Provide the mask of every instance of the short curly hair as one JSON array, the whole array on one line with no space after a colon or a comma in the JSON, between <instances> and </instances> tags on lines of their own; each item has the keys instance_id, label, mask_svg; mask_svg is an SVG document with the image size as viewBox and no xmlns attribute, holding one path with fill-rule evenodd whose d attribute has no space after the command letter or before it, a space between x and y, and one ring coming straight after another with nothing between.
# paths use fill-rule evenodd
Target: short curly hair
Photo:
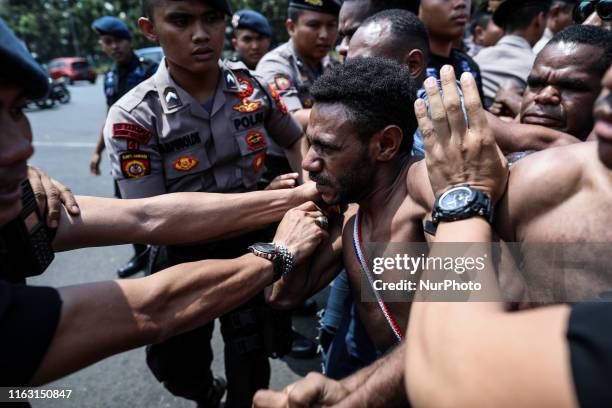
<instances>
[{"instance_id":1,"label":"short curly hair","mask_svg":"<svg viewBox=\"0 0 612 408\"><path fill-rule=\"evenodd\" d=\"M392 60L376 57L359 58L348 60L344 64L336 66L321 76L312 86L311 93L315 103L340 104L344 107L345 113L362 138L367 140L375 133L390 125L397 125L402 131L404 136L399 149L403 152L408 152L412 149L413 135L418 126L413 106L416 99L417 85L411 77L408 68Z\"/></svg>"}]
</instances>

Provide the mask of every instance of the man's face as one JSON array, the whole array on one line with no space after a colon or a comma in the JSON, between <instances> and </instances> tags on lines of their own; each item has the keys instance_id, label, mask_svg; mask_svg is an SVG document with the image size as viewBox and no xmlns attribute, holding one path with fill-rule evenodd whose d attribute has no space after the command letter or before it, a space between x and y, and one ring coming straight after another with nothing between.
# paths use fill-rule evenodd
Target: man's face
<instances>
[{"instance_id":1,"label":"man's face","mask_svg":"<svg viewBox=\"0 0 612 408\"><path fill-rule=\"evenodd\" d=\"M487 47L495 45L504 34L504 30L500 27L495 24L491 18L488 22L487 25L483 28L479 26L480 30L477 29L474 40L475 43L483 47Z\"/></svg>"},{"instance_id":2,"label":"man's face","mask_svg":"<svg viewBox=\"0 0 612 408\"><path fill-rule=\"evenodd\" d=\"M302 11L297 22L288 19L288 25L289 33L293 41L295 47L301 57L314 61L319 61L323 59L333 47L336 41L338 26L338 20L335 16L328 14L310 11Z\"/></svg>"},{"instance_id":3,"label":"man's face","mask_svg":"<svg viewBox=\"0 0 612 408\"><path fill-rule=\"evenodd\" d=\"M595 105L594 110L595 124L594 131L597 137L598 143L598 151L599 157L602 162L607 168L612 169L612 67L610 67L604 77L602 81L603 90Z\"/></svg>"},{"instance_id":4,"label":"man's face","mask_svg":"<svg viewBox=\"0 0 612 408\"><path fill-rule=\"evenodd\" d=\"M249 67L255 67L261 59L269 50L271 42L270 36L268 37L255 31L248 29L240 29L235 32L232 42L235 49Z\"/></svg>"},{"instance_id":5,"label":"man's face","mask_svg":"<svg viewBox=\"0 0 612 408\"><path fill-rule=\"evenodd\" d=\"M602 54L601 49L590 45L570 43L557 43L545 47L538 56L529 76L521 107L520 119L521 123L541 125L568 133L585 141L593 126L592 107L595 100L601 89L600 80L593 67Z\"/></svg>"},{"instance_id":6,"label":"man's face","mask_svg":"<svg viewBox=\"0 0 612 408\"><path fill-rule=\"evenodd\" d=\"M100 40L99 42L103 52L110 58L120 65L128 63L132 57L132 48L130 40L126 39L118 38L111 35L104 34L100 36Z\"/></svg>"},{"instance_id":7,"label":"man's face","mask_svg":"<svg viewBox=\"0 0 612 408\"><path fill-rule=\"evenodd\" d=\"M331 205L357 202L367 194L372 185L374 161L370 159L368 145L361 140L355 128L348 119L343 107L338 104L315 104L311 112L309 125L307 131L307 137L311 146L302 164L303 169L309 172L310 179L316 182L317 188L325 202Z\"/></svg>"},{"instance_id":8,"label":"man's face","mask_svg":"<svg viewBox=\"0 0 612 408\"><path fill-rule=\"evenodd\" d=\"M444 41L452 42L462 37L467 23L469 20L469 12L471 4L471 0L421 0L419 10L419 17L426 27L431 40Z\"/></svg>"},{"instance_id":9,"label":"man's face","mask_svg":"<svg viewBox=\"0 0 612 408\"><path fill-rule=\"evenodd\" d=\"M26 98L20 86L0 82L0 226L16 218L21 210L21 193L20 184L27 176L27 160L33 153L31 129L28 120L22 111L22 109L26 102Z\"/></svg>"},{"instance_id":10,"label":"man's face","mask_svg":"<svg viewBox=\"0 0 612 408\"><path fill-rule=\"evenodd\" d=\"M152 33L163 49L168 64L187 71L193 74L205 73L217 68L218 61L223 49L225 37L225 16L223 12L213 8L201 1L192 0L188 1L165 1L156 6L153 13Z\"/></svg>"},{"instance_id":11,"label":"man's face","mask_svg":"<svg viewBox=\"0 0 612 408\"><path fill-rule=\"evenodd\" d=\"M369 0L354 0L352 1L345 1L342 5L339 16L339 26L338 33L341 39L341 42L339 48L339 53L345 58L347 58L350 40L361 24L368 16L371 5Z\"/></svg>"}]
</instances>

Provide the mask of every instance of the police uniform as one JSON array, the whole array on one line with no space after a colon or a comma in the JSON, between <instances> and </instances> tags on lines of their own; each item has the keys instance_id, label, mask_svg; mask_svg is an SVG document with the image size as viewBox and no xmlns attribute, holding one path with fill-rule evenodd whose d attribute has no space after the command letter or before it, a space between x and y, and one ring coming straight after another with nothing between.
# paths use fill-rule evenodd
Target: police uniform
<instances>
[{"instance_id":1,"label":"police uniform","mask_svg":"<svg viewBox=\"0 0 612 408\"><path fill-rule=\"evenodd\" d=\"M267 53L257 65L257 73L263 77L265 81L277 91L290 112L311 108L314 102L309 90L314 83L328 68L339 63L327 55L314 70L307 65L296 51L292 41L290 40ZM332 0L315 1L311 0L292 0L289 5L290 7L329 14L338 15L340 8L339 2ZM276 176L291 171L281 149L272 143L269 151L270 155L265 162L270 171L266 175L265 179L271 179Z\"/></svg>"},{"instance_id":2,"label":"police uniform","mask_svg":"<svg viewBox=\"0 0 612 408\"><path fill-rule=\"evenodd\" d=\"M134 55L130 63L122 66L115 64L105 73L103 83L104 91L107 101L107 106L111 106L130 90L153 75L158 68L158 64L153 61Z\"/></svg>"},{"instance_id":3,"label":"police uniform","mask_svg":"<svg viewBox=\"0 0 612 408\"><path fill-rule=\"evenodd\" d=\"M274 89L261 83L243 63L219 63L220 77L212 99L203 104L193 98L172 79L164 62L153 76L132 90L111 107L104 131L106 144L109 150L112 172L124 198L137 198L175 192L204 192L233 193L254 190L263 172L266 149L272 140L284 147L290 147L302 137L302 130L292 117ZM265 315L263 297L259 297L221 318L221 328L226 344L225 362L228 381L227 406L248 406L255 391L268 386L269 366L260 316ZM213 323L149 348L147 360L154 374L172 393L204 403L207 399L207 385L212 384L210 339L213 329ZM157 247L153 254L153 272L175 264L210 258L220 259L237 257L246 253L248 245L261 240L256 232L249 235L205 245L173 247Z\"/></svg>"}]
</instances>

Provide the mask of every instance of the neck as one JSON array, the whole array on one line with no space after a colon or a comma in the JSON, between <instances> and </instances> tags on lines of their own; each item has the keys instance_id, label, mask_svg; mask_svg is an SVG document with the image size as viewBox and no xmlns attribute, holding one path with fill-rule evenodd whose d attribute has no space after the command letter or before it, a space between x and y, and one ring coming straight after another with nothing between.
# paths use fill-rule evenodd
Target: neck
<instances>
[{"instance_id":1,"label":"neck","mask_svg":"<svg viewBox=\"0 0 612 408\"><path fill-rule=\"evenodd\" d=\"M433 54L444 57L449 57L451 53L452 47L452 41L437 39L430 37L429 44L430 42L430 52Z\"/></svg>"},{"instance_id":2,"label":"neck","mask_svg":"<svg viewBox=\"0 0 612 408\"><path fill-rule=\"evenodd\" d=\"M127 59L124 61L119 62L119 61L116 62L118 66L122 66L122 67L130 65L136 56L135 55L132 51Z\"/></svg>"},{"instance_id":3,"label":"neck","mask_svg":"<svg viewBox=\"0 0 612 408\"><path fill-rule=\"evenodd\" d=\"M530 29L530 27L526 27L528 28L512 31L514 32L508 32L507 35L511 35L518 36L525 39L532 47L536 44L539 39L539 35L537 39L533 32L535 31Z\"/></svg>"},{"instance_id":4,"label":"neck","mask_svg":"<svg viewBox=\"0 0 612 408\"><path fill-rule=\"evenodd\" d=\"M296 53L299 57L311 70L315 71L318 67L321 62L321 59L315 59L307 57L305 57L303 53L302 53L295 47L295 43L293 43L293 47Z\"/></svg>"},{"instance_id":5,"label":"neck","mask_svg":"<svg viewBox=\"0 0 612 408\"><path fill-rule=\"evenodd\" d=\"M415 161L408 153L390 163L381 167L374 176L371 185L376 186L368 195L358 202L360 211L364 217L376 223L376 219L380 217L386 217L380 209L385 207L395 194L398 186L405 182L404 171L407 165Z\"/></svg>"},{"instance_id":6,"label":"neck","mask_svg":"<svg viewBox=\"0 0 612 408\"><path fill-rule=\"evenodd\" d=\"M210 99L215 93L220 73L219 68L215 65L210 71L196 74L168 61L168 69L169 73L176 83L193 97L200 102L204 102Z\"/></svg>"}]
</instances>

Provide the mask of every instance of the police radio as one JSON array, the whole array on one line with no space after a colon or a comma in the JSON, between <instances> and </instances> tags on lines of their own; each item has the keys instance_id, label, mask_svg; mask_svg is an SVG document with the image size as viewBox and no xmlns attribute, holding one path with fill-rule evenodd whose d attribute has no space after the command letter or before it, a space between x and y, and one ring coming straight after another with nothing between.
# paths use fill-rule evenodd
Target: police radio
<instances>
[{"instance_id":1,"label":"police radio","mask_svg":"<svg viewBox=\"0 0 612 408\"><path fill-rule=\"evenodd\" d=\"M7 266L0 268L4 272L0 279L11 281L21 281L26 277L41 275L47 268L54 258L54 253L51 245L50 234L43 217L40 213L37 204L32 188L28 180L21 184L22 194L22 210L18 217L0 228L0 238L4 243L6 252L2 258L2 262Z\"/></svg>"}]
</instances>

